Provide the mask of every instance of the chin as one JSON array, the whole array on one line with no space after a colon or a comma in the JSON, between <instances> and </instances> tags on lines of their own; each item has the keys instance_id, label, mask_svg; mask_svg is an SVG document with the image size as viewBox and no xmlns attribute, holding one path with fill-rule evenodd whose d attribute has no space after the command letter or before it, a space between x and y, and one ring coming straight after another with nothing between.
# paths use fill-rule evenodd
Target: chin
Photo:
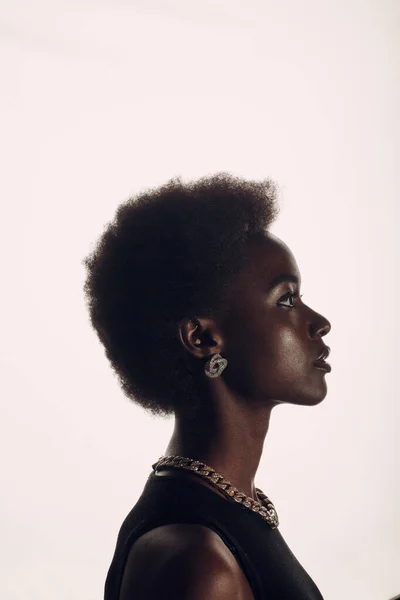
<instances>
[{"instance_id":1,"label":"chin","mask_svg":"<svg viewBox=\"0 0 400 600\"><path fill-rule=\"evenodd\" d=\"M323 387L315 387L310 394L305 395L302 402L299 402L299 404L310 406L313 406L321 403L325 398L327 394L327 388L326 383Z\"/></svg>"},{"instance_id":2,"label":"chin","mask_svg":"<svg viewBox=\"0 0 400 600\"><path fill-rule=\"evenodd\" d=\"M324 376L300 381L297 386L292 378L291 384L288 380L286 388L264 391L258 394L259 399L266 403L272 408L277 405L288 404L299 406L314 406L319 404L326 398L328 389L326 381Z\"/></svg>"},{"instance_id":3,"label":"chin","mask_svg":"<svg viewBox=\"0 0 400 600\"><path fill-rule=\"evenodd\" d=\"M291 404L299 406L314 406L320 404L325 398L327 394L327 387L326 382L324 386L314 386L310 388L304 389L294 394L293 392L288 396L275 401L273 401L277 404Z\"/></svg>"},{"instance_id":4,"label":"chin","mask_svg":"<svg viewBox=\"0 0 400 600\"><path fill-rule=\"evenodd\" d=\"M318 377L314 377L311 381L309 380L306 388L303 395L304 400L301 404L313 406L318 404L322 402L325 398L327 394L328 389L326 379L326 373L322 371L318 370Z\"/></svg>"},{"instance_id":5,"label":"chin","mask_svg":"<svg viewBox=\"0 0 400 600\"><path fill-rule=\"evenodd\" d=\"M303 404L310 406L314 406L319 404L325 399L326 395L326 394L323 396L318 398L314 398L309 401Z\"/></svg>"}]
</instances>

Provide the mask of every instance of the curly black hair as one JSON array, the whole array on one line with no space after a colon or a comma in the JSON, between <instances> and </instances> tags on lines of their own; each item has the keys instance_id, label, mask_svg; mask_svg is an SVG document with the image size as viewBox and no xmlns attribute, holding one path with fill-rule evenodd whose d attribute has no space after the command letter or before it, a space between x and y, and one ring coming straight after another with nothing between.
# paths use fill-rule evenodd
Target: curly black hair
<instances>
[{"instance_id":1,"label":"curly black hair","mask_svg":"<svg viewBox=\"0 0 400 600\"><path fill-rule=\"evenodd\" d=\"M225 173L220 173L185 183L177 176L158 188L151 188L126 201L118 207L114 218L97 241L95 248L83 261L87 274L84 290L91 321L125 395L155 415L166 416L181 411L195 411L202 403L199 391L199 360L190 358L178 336L178 324L183 317L215 315L223 307L226 284L239 271L247 244L256 234L265 231L278 216L277 189L272 180L250 181Z\"/></svg>"}]
</instances>

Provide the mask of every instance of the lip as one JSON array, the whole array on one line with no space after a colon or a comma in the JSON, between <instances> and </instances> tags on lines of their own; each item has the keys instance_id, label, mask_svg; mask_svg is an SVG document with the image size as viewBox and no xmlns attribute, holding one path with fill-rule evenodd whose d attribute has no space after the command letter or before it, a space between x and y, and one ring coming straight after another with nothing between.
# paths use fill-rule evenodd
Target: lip
<instances>
[{"instance_id":1,"label":"lip","mask_svg":"<svg viewBox=\"0 0 400 600\"><path fill-rule=\"evenodd\" d=\"M314 364L315 367L321 370L323 370L327 372L331 372L331 365L323 360L316 360Z\"/></svg>"},{"instance_id":2,"label":"lip","mask_svg":"<svg viewBox=\"0 0 400 600\"><path fill-rule=\"evenodd\" d=\"M316 362L322 360L320 361L325 361L328 357L330 355L330 351L331 351L330 347L324 345L321 351L317 357Z\"/></svg>"}]
</instances>

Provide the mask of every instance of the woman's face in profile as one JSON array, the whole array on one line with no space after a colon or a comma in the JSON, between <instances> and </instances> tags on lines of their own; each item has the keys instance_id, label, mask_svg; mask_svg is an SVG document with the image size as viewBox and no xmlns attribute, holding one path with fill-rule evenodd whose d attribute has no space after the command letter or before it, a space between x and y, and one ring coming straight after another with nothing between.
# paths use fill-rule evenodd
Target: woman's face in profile
<instances>
[{"instance_id":1,"label":"woman's face in profile","mask_svg":"<svg viewBox=\"0 0 400 600\"><path fill-rule=\"evenodd\" d=\"M229 360L229 365L224 374L227 383L240 394L257 402L266 400L304 405L314 405L322 401L327 394L326 371L313 365L326 344L321 338L331 330L329 321L304 303L300 297L300 273L290 249L278 238L268 231L250 245L242 270L228 288L228 308L222 323L222 330L225 342L224 350Z\"/></svg>"}]
</instances>

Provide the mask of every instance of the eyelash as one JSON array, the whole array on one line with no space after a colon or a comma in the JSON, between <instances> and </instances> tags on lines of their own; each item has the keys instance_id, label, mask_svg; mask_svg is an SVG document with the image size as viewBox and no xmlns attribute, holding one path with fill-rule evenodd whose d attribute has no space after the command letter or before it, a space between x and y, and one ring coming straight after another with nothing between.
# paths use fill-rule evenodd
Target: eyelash
<instances>
[{"instance_id":1,"label":"eyelash","mask_svg":"<svg viewBox=\"0 0 400 600\"><path fill-rule=\"evenodd\" d=\"M279 303L286 300L290 298L298 298L296 297L302 298L303 295L299 295L298 292L292 292L287 294L286 293L285 297L280 299ZM292 305L282 305L288 308L293 308L294 306L294 304L290 304Z\"/></svg>"}]
</instances>

